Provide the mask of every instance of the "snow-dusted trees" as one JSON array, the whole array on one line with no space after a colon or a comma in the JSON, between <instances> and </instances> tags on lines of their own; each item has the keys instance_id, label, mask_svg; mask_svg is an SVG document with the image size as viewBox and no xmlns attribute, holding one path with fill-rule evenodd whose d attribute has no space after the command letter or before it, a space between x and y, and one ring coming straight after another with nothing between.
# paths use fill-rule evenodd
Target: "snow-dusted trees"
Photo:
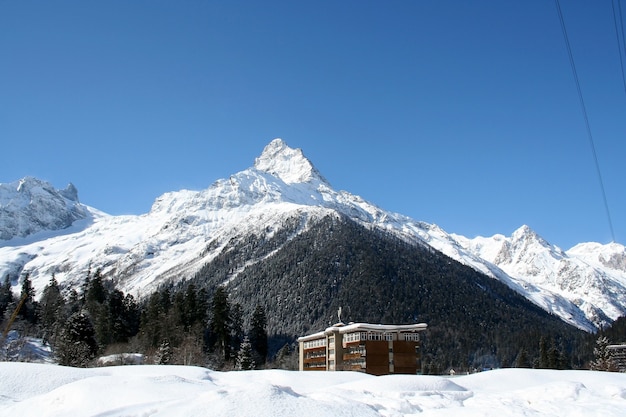
<instances>
[{"instance_id":1,"label":"snow-dusted trees","mask_svg":"<svg viewBox=\"0 0 626 417\"><path fill-rule=\"evenodd\" d=\"M591 363L590 366L592 370L603 371L608 371L613 372L617 371L617 367L612 357L610 349L608 347L610 343L608 338L604 336L597 337L596 344L594 350L594 359Z\"/></svg>"},{"instance_id":2,"label":"snow-dusted trees","mask_svg":"<svg viewBox=\"0 0 626 417\"><path fill-rule=\"evenodd\" d=\"M78 312L69 317L67 324L62 332L56 347L56 354L61 365L69 366L84 367L88 365L94 358L98 350L98 346L95 337L95 331L91 320L86 312Z\"/></svg>"},{"instance_id":3,"label":"snow-dusted trees","mask_svg":"<svg viewBox=\"0 0 626 417\"><path fill-rule=\"evenodd\" d=\"M250 370L255 368L255 362L253 356L252 346L248 337L246 336L243 340L240 346L237 357L236 362L236 369L241 370Z\"/></svg>"}]
</instances>

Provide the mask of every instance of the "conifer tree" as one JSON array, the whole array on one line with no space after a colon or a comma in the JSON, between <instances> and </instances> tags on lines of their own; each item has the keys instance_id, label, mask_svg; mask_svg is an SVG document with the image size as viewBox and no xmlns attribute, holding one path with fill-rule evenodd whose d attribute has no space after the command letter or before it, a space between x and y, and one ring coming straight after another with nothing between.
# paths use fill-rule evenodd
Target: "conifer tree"
<instances>
[{"instance_id":1,"label":"conifer tree","mask_svg":"<svg viewBox=\"0 0 626 417\"><path fill-rule=\"evenodd\" d=\"M159 347L155 356L155 361L154 359L155 364L164 365L170 364L172 357L173 351L172 353L172 348L168 339L164 339Z\"/></svg>"},{"instance_id":2,"label":"conifer tree","mask_svg":"<svg viewBox=\"0 0 626 417\"><path fill-rule=\"evenodd\" d=\"M223 286L218 286L213 296L211 305L212 317L210 329L215 341L215 348L223 355L223 359L227 361L230 359L230 307L226 290Z\"/></svg>"},{"instance_id":3,"label":"conifer tree","mask_svg":"<svg viewBox=\"0 0 626 417\"><path fill-rule=\"evenodd\" d=\"M265 311L263 307L257 304L251 320L250 338L250 342L257 358L259 364L265 364L268 352L268 338L266 329L267 321Z\"/></svg>"},{"instance_id":4,"label":"conifer tree","mask_svg":"<svg viewBox=\"0 0 626 417\"><path fill-rule=\"evenodd\" d=\"M0 317L3 317L8 306L10 304L15 301L12 293L11 288L10 278L8 274L7 274L2 285L0 287Z\"/></svg>"},{"instance_id":5,"label":"conifer tree","mask_svg":"<svg viewBox=\"0 0 626 417\"><path fill-rule=\"evenodd\" d=\"M549 368L549 358L547 342L544 336L541 336L539 343L539 359L538 368L545 369Z\"/></svg>"},{"instance_id":6,"label":"conifer tree","mask_svg":"<svg viewBox=\"0 0 626 417\"><path fill-rule=\"evenodd\" d=\"M20 299L26 297L22 307L20 310L19 315L29 323L34 325L37 321L37 314L38 304L35 300L35 290L30 279L30 275L28 273L23 277Z\"/></svg>"},{"instance_id":7,"label":"conifer tree","mask_svg":"<svg viewBox=\"0 0 626 417\"><path fill-rule=\"evenodd\" d=\"M252 347L249 338L245 336L239 349L236 361L236 368L239 370L249 370L254 369L255 363L253 357Z\"/></svg>"},{"instance_id":8,"label":"conifer tree","mask_svg":"<svg viewBox=\"0 0 626 417\"><path fill-rule=\"evenodd\" d=\"M528 368L529 366L528 354L524 348L521 348L516 359L515 363L515 367L518 368Z\"/></svg>"},{"instance_id":9,"label":"conifer tree","mask_svg":"<svg viewBox=\"0 0 626 417\"><path fill-rule=\"evenodd\" d=\"M610 349L608 347L610 343L607 337L601 335L596 341L596 345L594 349L594 353L595 359L591 362L590 366L592 370L601 371L609 371L613 372L618 370L612 356Z\"/></svg>"},{"instance_id":10,"label":"conifer tree","mask_svg":"<svg viewBox=\"0 0 626 417\"><path fill-rule=\"evenodd\" d=\"M276 354L274 362L274 367L279 369L294 370L298 370L298 361L297 352L293 351L287 342Z\"/></svg>"},{"instance_id":11,"label":"conifer tree","mask_svg":"<svg viewBox=\"0 0 626 417\"><path fill-rule=\"evenodd\" d=\"M62 333L56 351L57 356L59 360L59 364L66 366L86 367L95 356L98 349L93 325L88 315L83 312L78 312L70 316Z\"/></svg>"},{"instance_id":12,"label":"conifer tree","mask_svg":"<svg viewBox=\"0 0 626 417\"><path fill-rule=\"evenodd\" d=\"M233 351L237 351L242 343L244 337L243 320L243 310L241 304L236 303L232 306L230 315L231 329L231 345Z\"/></svg>"},{"instance_id":13,"label":"conifer tree","mask_svg":"<svg viewBox=\"0 0 626 417\"><path fill-rule=\"evenodd\" d=\"M64 312L65 301L61 293L57 280L53 274L50 281L43 290L40 302L40 307L41 325L43 332L43 339L44 343L51 342L53 345L59 328L59 324L64 322L65 317Z\"/></svg>"}]
</instances>

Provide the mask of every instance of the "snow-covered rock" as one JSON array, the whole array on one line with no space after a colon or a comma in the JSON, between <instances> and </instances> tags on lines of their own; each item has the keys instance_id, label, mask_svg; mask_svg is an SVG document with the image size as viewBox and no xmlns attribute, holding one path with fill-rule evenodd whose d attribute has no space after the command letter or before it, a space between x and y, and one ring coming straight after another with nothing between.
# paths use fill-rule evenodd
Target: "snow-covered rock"
<instances>
[{"instance_id":1,"label":"snow-covered rock","mask_svg":"<svg viewBox=\"0 0 626 417\"><path fill-rule=\"evenodd\" d=\"M558 315L569 322L578 323L579 328L587 328L590 323L598 327L607 325L618 317L626 315L626 251L624 246L614 243L603 245L596 243L588 243L580 244L568 251L564 251L541 238L537 233L525 225L517 230L508 238L502 235L495 235L489 238L479 237L472 239L455 236L460 245L473 254L503 270L510 278L524 287L526 296L547 310ZM585 325L581 322L580 311L589 323Z\"/></svg>"},{"instance_id":2,"label":"snow-covered rock","mask_svg":"<svg viewBox=\"0 0 626 417\"><path fill-rule=\"evenodd\" d=\"M25 237L41 231L65 229L77 220L86 218L89 214L85 207L79 203L77 190L73 184L69 184L65 190L57 190L51 184L32 177L26 177L18 181L10 183L0 183L0 240L9 240L15 237Z\"/></svg>"}]
</instances>

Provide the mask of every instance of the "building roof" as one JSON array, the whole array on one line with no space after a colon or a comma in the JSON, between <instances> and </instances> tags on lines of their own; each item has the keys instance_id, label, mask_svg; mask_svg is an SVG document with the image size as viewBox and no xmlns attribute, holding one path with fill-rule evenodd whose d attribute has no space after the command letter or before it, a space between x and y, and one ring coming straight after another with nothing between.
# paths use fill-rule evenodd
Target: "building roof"
<instances>
[{"instance_id":1,"label":"building roof","mask_svg":"<svg viewBox=\"0 0 626 417\"><path fill-rule=\"evenodd\" d=\"M297 339L300 342L318 339L324 337L325 335L337 332L344 334L359 331L390 332L419 332L427 329L427 323L420 323L404 325L389 325L381 324L359 323L352 323L346 324L342 323L338 323L325 329L325 331L319 332L301 337Z\"/></svg>"}]
</instances>

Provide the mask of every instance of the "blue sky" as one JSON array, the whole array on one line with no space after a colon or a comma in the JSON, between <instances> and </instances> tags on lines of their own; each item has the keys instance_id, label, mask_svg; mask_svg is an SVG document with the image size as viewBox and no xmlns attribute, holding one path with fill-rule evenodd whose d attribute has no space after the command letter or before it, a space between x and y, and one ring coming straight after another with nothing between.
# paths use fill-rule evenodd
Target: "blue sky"
<instances>
[{"instance_id":1,"label":"blue sky","mask_svg":"<svg viewBox=\"0 0 626 417\"><path fill-rule=\"evenodd\" d=\"M566 249L581 241L611 242L611 235L589 142L554 2L546 0L514 1L247 1L0 1L0 137L2 153L0 182L11 182L29 174L49 181L60 189L70 182L76 184L82 202L114 215L146 213L156 197L169 190L206 188L214 181L251 166L266 144L278 136L303 151L335 188L349 191L385 208L469 237L508 234L526 223L547 240ZM626 98L610 1L564 0L561 5L570 39L611 212L616 241L626 244L626 163Z\"/></svg>"}]
</instances>

